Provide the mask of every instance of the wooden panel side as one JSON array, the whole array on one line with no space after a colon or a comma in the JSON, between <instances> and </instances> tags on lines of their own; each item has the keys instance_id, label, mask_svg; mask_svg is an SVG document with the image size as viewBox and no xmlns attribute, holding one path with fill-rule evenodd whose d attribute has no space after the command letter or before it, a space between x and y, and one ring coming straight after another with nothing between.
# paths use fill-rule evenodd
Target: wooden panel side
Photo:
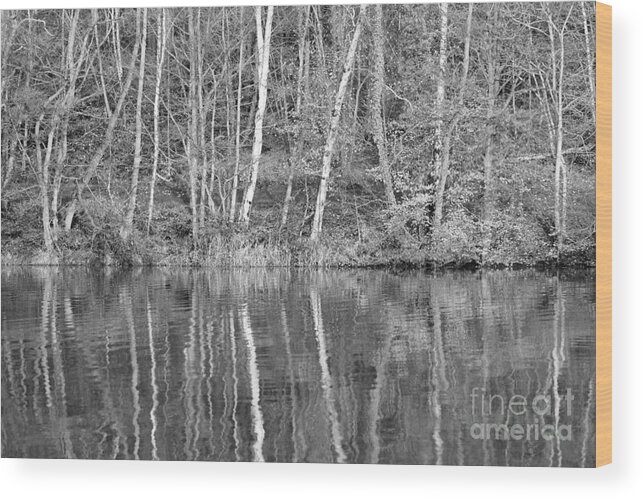
<instances>
[{"instance_id":1,"label":"wooden panel side","mask_svg":"<svg viewBox=\"0 0 643 499\"><path fill-rule=\"evenodd\" d=\"M601 466L612 462L612 282L612 151L612 6L596 3L596 107L597 125L596 148L596 248L597 252L596 281L596 465Z\"/></svg>"}]
</instances>

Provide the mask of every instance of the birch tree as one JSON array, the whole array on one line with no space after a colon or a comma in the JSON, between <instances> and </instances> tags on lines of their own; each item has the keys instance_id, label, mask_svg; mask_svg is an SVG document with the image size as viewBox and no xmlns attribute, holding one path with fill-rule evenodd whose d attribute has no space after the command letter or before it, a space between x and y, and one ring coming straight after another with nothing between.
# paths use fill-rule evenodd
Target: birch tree
<instances>
[{"instance_id":1,"label":"birch tree","mask_svg":"<svg viewBox=\"0 0 643 499\"><path fill-rule=\"evenodd\" d=\"M310 240L314 242L318 241L322 231L323 218L325 206L327 201L328 184L330 177L332 158L337 137L338 129L344 98L348 84L350 78L362 28L363 18L363 11L360 7L360 11L351 42L344 63L342 75L335 97L334 105L331 114L329 127L323 152L321 178L319 185L312 228L310 236Z\"/></svg>"},{"instance_id":2,"label":"birch tree","mask_svg":"<svg viewBox=\"0 0 643 499\"><path fill-rule=\"evenodd\" d=\"M457 128L463 110L465 93L469 71L470 59L471 31L472 23L473 3L469 4L466 26L462 72L454 114L443 137L442 154L438 178L438 187L436 195L437 199L434 221L434 233L439 232L441 225L446 183L450 170L450 162L451 144L455 129Z\"/></svg>"},{"instance_id":3,"label":"birch tree","mask_svg":"<svg viewBox=\"0 0 643 499\"><path fill-rule=\"evenodd\" d=\"M142 120L142 106L145 72L146 47L147 29L147 9L143 7L142 14L141 43L136 107L134 156L130 190L127 210L124 222L120 232L121 238L125 240L129 239L133 229L134 214L136 209L139 173L141 162Z\"/></svg>"},{"instance_id":4,"label":"birch tree","mask_svg":"<svg viewBox=\"0 0 643 499\"><path fill-rule=\"evenodd\" d=\"M161 86L167 41L167 16L166 9L162 7L159 11L157 18L157 32L156 37L157 41L156 64L156 75L154 97L154 115L153 134L154 146L152 171L150 179L149 197L147 221L147 233L149 234L151 222L153 217L155 189L160 149L159 116L159 111L161 95Z\"/></svg>"},{"instance_id":5,"label":"birch tree","mask_svg":"<svg viewBox=\"0 0 643 499\"><path fill-rule=\"evenodd\" d=\"M379 164L385 187L386 198L389 205L396 205L396 200L394 189L393 180L388 157L385 126L383 119L382 101L385 75L384 40L382 4L374 4L372 7L372 13L371 26L373 39L374 53L374 75L372 85L371 113L374 139L378 152Z\"/></svg>"},{"instance_id":6,"label":"birch tree","mask_svg":"<svg viewBox=\"0 0 643 499\"><path fill-rule=\"evenodd\" d=\"M76 195L67 208L65 218L65 230L70 231L78 206L82 200L85 191L94 177L106 151L112 142L114 132L133 79L141 41L140 38L140 11L137 11L137 24L135 42L125 81L114 109L109 118L106 131L100 144L92 156L86 169L79 182Z\"/></svg>"},{"instance_id":7,"label":"birch tree","mask_svg":"<svg viewBox=\"0 0 643 499\"><path fill-rule=\"evenodd\" d=\"M433 230L435 234L440 228L442 217L444 198L443 178L446 183L446 177L442 173L444 163L443 159L444 149L443 127L446 78L447 47L448 29L448 3L441 3L439 7L440 11L440 37L438 78L435 103L436 110L438 114L438 118L435 133L435 154L434 158L435 184L435 205L433 221Z\"/></svg>"},{"instance_id":8,"label":"birch tree","mask_svg":"<svg viewBox=\"0 0 643 499\"><path fill-rule=\"evenodd\" d=\"M50 256L54 255L54 245L56 241L58 224L57 218L58 198L63 166L67 155L68 133L69 119L76 103L76 87L81 70L87 59L90 31L87 32L82 42L80 53L75 53L76 37L80 12L76 9L72 14L67 39L63 44L65 51L63 66L67 80L66 84L60 88L46 100L43 110L35 124L34 131L34 139L36 147L36 172L40 191L44 245L46 254ZM57 154L56 167L52 181L51 167L54 154ZM44 144L42 138L43 130L48 124L48 132ZM48 105L53 106L53 111L46 122ZM62 11L61 22L65 22L66 11Z\"/></svg>"},{"instance_id":9,"label":"birch tree","mask_svg":"<svg viewBox=\"0 0 643 499\"><path fill-rule=\"evenodd\" d=\"M188 133L187 148L189 187L191 221L193 245L197 247L199 233L197 179L199 164L198 156L199 152L198 134L199 124L199 110L197 98L197 83L198 63L197 44L201 42L198 40L195 25L194 12L194 8L188 8L188 15L189 47L189 87L188 104L190 112L190 116L188 124Z\"/></svg>"},{"instance_id":10,"label":"birch tree","mask_svg":"<svg viewBox=\"0 0 643 499\"><path fill-rule=\"evenodd\" d=\"M235 160L230 200L229 217L228 222L233 223L236 214L237 194L239 179L240 155L241 119L242 85L244 60L244 49L245 43L243 17L244 19L244 7L240 6L240 16L239 28L240 41L239 50L239 57L237 73L237 91L235 129Z\"/></svg>"},{"instance_id":11,"label":"birch tree","mask_svg":"<svg viewBox=\"0 0 643 499\"><path fill-rule=\"evenodd\" d=\"M301 120L302 106L302 101L306 100L307 92L305 92L304 81L306 77L305 67L306 57L309 50L309 43L307 37L309 17L310 15L310 6L308 5L302 8L298 8L298 30L299 34L298 49L298 63L297 82L295 106L295 116ZM289 158L289 172L282 210L280 228L282 228L286 225L292 197L292 192L295 169L295 162L299 161L301 156L302 142L302 138L301 127L299 127L295 137L294 151Z\"/></svg>"},{"instance_id":12,"label":"birch tree","mask_svg":"<svg viewBox=\"0 0 643 499\"><path fill-rule=\"evenodd\" d=\"M567 165L565 160L563 148L564 136L564 124L563 109L565 74L565 33L568 22L574 7L572 3L560 28L548 8L543 6L547 18L548 32L550 43L551 69L551 79L550 90L555 109L553 113L555 121L554 130L555 144L554 148L555 152L554 195L555 199L554 212L556 243L556 250L559 259L563 249L566 232L567 204Z\"/></svg>"},{"instance_id":13,"label":"birch tree","mask_svg":"<svg viewBox=\"0 0 643 499\"><path fill-rule=\"evenodd\" d=\"M493 136L495 131L494 120L496 101L498 90L498 67L496 45L494 37L498 14L498 6L491 4L488 11L487 20L487 32L483 50L486 61L486 81L487 85L486 100L485 149L483 160L483 174L484 184L482 214L482 219L484 230L489 232L489 225L493 203L493 185L494 141ZM485 250L488 243L489 234L487 233L484 240Z\"/></svg>"},{"instance_id":14,"label":"birch tree","mask_svg":"<svg viewBox=\"0 0 643 499\"><path fill-rule=\"evenodd\" d=\"M249 223L249 216L253 201L258 177L263 141L263 123L267 97L267 87L273 12L275 7L269 6L266 14L265 25L262 16L263 7L255 7L255 13L257 36L257 53L258 57L257 74L259 86L257 110L255 116L254 139L252 153L251 174L249 182L245 192L239 220L246 225Z\"/></svg>"}]
</instances>

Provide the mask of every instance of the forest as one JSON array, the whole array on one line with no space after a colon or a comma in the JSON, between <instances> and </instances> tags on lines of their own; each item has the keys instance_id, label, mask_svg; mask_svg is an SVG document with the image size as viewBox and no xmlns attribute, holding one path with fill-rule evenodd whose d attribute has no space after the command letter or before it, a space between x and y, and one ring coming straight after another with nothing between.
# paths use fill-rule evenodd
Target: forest
<instances>
[{"instance_id":1,"label":"forest","mask_svg":"<svg viewBox=\"0 0 643 499\"><path fill-rule=\"evenodd\" d=\"M2 11L2 156L2 262L11 264L184 265L221 266L593 266L595 257L595 14L593 2L541 3L262 6L258 7L18 10Z\"/></svg>"}]
</instances>

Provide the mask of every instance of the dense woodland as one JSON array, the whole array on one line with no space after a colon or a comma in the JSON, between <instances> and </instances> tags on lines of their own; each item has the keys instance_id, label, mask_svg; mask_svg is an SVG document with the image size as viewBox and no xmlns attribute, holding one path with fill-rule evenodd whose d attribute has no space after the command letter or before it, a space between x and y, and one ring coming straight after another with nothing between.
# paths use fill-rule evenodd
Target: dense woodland
<instances>
[{"instance_id":1,"label":"dense woodland","mask_svg":"<svg viewBox=\"0 0 643 499\"><path fill-rule=\"evenodd\" d=\"M2 250L4 262L55 263L253 265L477 265L592 264L595 244L595 14L592 2L550 3L312 6L2 11Z\"/></svg>"}]
</instances>

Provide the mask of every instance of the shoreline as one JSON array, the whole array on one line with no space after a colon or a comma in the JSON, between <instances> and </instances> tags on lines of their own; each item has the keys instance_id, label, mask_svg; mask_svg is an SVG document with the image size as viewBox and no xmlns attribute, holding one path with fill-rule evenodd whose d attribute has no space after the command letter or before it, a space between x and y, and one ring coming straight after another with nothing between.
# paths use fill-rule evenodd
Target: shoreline
<instances>
[{"instance_id":1,"label":"shoreline","mask_svg":"<svg viewBox=\"0 0 643 499\"><path fill-rule=\"evenodd\" d=\"M80 267L100 269L104 268L124 270L133 269L154 268L165 269L169 268L197 270L220 269L288 269L311 270L378 270L401 271L409 270L441 272L450 271L494 271L498 270L513 271L521 271L532 270L540 272L551 271L564 271L595 270L595 263L558 264L554 262L542 262L503 264L483 264L472 262L460 264L431 262L431 261L416 263L404 261L400 262L341 264L241 264L197 262L188 263L176 261L149 263L134 263L124 264L115 262L107 263L89 260L85 261L57 261L44 262L37 258L15 260L14 255L2 255L0 262L0 267Z\"/></svg>"}]
</instances>

